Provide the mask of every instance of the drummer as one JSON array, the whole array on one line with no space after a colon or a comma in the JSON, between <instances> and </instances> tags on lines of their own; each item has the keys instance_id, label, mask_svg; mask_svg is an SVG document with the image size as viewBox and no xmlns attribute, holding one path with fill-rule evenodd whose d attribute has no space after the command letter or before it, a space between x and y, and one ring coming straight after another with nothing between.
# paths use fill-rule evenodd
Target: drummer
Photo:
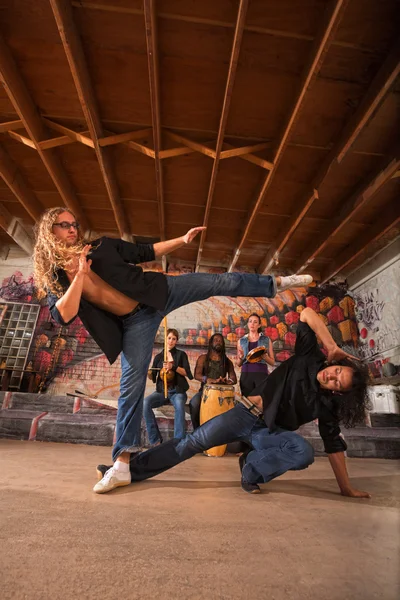
<instances>
[{"instance_id":1,"label":"drummer","mask_svg":"<svg viewBox=\"0 0 400 600\"><path fill-rule=\"evenodd\" d=\"M174 438L182 439L186 434L185 427L185 407L189 385L186 379L193 379L187 354L176 347L179 337L178 331L174 329L167 329L167 361L164 361L164 350L155 356L152 367L148 372L148 376L156 385L156 391L144 398L143 413L151 447L163 442L153 410L155 408L170 403L174 406L175 411L174 426ZM166 370L167 388L167 399L165 396L163 370Z\"/></svg>"},{"instance_id":2,"label":"drummer","mask_svg":"<svg viewBox=\"0 0 400 600\"><path fill-rule=\"evenodd\" d=\"M210 337L208 349L207 353L200 355L197 360L193 377L201 383L199 390L190 401L189 406L193 429L200 427L200 408L203 389L205 384L234 385L238 382L232 361L227 357L225 349L225 342L222 334L216 333Z\"/></svg>"},{"instance_id":3,"label":"drummer","mask_svg":"<svg viewBox=\"0 0 400 600\"><path fill-rule=\"evenodd\" d=\"M249 316L247 324L249 332L237 341L237 366L242 367L240 379L240 386L242 395L249 396L258 385L264 381L269 372L268 365L275 366L275 357L271 340L261 332L261 319L258 314L253 313ZM264 347L264 352L261 351Z\"/></svg>"}]
</instances>

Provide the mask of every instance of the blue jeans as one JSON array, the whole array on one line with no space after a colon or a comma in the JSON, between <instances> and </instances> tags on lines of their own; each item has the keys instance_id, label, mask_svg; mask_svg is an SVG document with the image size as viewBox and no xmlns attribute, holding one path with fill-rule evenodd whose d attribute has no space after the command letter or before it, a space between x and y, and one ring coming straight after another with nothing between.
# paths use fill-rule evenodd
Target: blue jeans
<instances>
[{"instance_id":1,"label":"blue jeans","mask_svg":"<svg viewBox=\"0 0 400 600\"><path fill-rule=\"evenodd\" d=\"M199 453L212 447L237 441L243 441L250 445L252 450L247 454L242 476L249 483L265 483L281 475L289 470L299 470L307 468L314 460L314 452L312 447L306 440L296 433L280 429L270 432L263 420L251 414L249 410L239 403L231 410L210 420L181 440L173 440L142 453L132 456L130 462L130 469L132 481L140 481L157 475L169 469Z\"/></svg>"},{"instance_id":2,"label":"blue jeans","mask_svg":"<svg viewBox=\"0 0 400 600\"><path fill-rule=\"evenodd\" d=\"M149 438L150 444L155 444L162 441L162 437L159 430L155 416L153 412L153 408L160 407L166 404L169 400L174 407L175 411L174 420L174 438L181 439L185 436L185 406L187 398L187 393L178 393L173 390L172 392L168 391L168 399L165 399L164 394L159 392L155 392L144 398L143 413Z\"/></svg>"},{"instance_id":3,"label":"blue jeans","mask_svg":"<svg viewBox=\"0 0 400 600\"><path fill-rule=\"evenodd\" d=\"M240 273L226 273L222 274L194 273L178 276L167 276L168 296L166 307L162 312L147 306L123 320L123 345L121 357L122 376L121 377L116 430L116 440L112 455L114 460L123 452L135 452L140 445L140 432L147 372L151 359L155 335L164 316L177 309L193 302L205 300L213 296L275 297L277 290L275 276Z\"/></svg>"}]
</instances>

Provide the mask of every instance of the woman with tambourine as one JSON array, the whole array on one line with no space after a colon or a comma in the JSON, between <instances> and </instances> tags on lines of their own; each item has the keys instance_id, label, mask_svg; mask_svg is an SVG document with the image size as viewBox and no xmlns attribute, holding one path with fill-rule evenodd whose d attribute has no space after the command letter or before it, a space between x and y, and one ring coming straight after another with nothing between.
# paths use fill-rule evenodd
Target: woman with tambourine
<instances>
[{"instance_id":1,"label":"woman with tambourine","mask_svg":"<svg viewBox=\"0 0 400 600\"><path fill-rule=\"evenodd\" d=\"M237 341L237 365L242 368L240 380L240 386L242 395L247 396L268 376L268 365L272 366L275 365L275 357L271 340L261 332L261 319L258 314L253 313L249 316L247 324L249 332Z\"/></svg>"}]
</instances>

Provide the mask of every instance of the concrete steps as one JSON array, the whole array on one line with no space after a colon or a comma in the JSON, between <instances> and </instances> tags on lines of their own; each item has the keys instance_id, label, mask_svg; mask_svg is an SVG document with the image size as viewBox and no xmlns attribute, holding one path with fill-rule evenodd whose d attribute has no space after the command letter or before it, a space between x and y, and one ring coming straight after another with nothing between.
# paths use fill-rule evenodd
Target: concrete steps
<instances>
[{"instance_id":1,"label":"concrete steps","mask_svg":"<svg viewBox=\"0 0 400 600\"><path fill-rule=\"evenodd\" d=\"M0 392L0 437L16 439L76 443L112 446L114 438L116 415L117 411L115 407L104 404L100 401L82 397L58 396L12 392ZM397 415L380 415L376 413L371 416L372 427L365 426L342 431L348 447L347 453L348 457L381 458L400 458L400 429ZM174 437L174 408L168 405L155 410L157 422L164 442ZM324 455L323 445L316 423L310 423L301 427L298 432L311 442L317 455ZM142 425L142 445L148 445L148 436L143 422ZM189 431L193 431L188 413L185 427Z\"/></svg>"},{"instance_id":2,"label":"concrete steps","mask_svg":"<svg viewBox=\"0 0 400 600\"><path fill-rule=\"evenodd\" d=\"M400 459L400 427L372 427L364 426L350 429L342 428L342 433L347 445L347 456L359 458L377 458ZM312 445L317 456L321 456L325 455L322 439L319 437L318 426L314 423L310 423L299 428L298 433L307 439Z\"/></svg>"}]
</instances>

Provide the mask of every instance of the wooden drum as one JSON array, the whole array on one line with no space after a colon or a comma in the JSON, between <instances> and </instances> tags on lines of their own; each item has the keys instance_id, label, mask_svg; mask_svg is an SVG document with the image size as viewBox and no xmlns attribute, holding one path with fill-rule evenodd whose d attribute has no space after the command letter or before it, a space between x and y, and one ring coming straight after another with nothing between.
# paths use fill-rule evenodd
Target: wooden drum
<instances>
[{"instance_id":1,"label":"wooden drum","mask_svg":"<svg viewBox=\"0 0 400 600\"><path fill-rule=\"evenodd\" d=\"M200 426L212 418L226 412L234 407L234 386L229 385L207 384L204 386L200 409ZM226 450L227 444L215 447L214 447L203 452L208 456L219 457L224 455Z\"/></svg>"}]
</instances>

